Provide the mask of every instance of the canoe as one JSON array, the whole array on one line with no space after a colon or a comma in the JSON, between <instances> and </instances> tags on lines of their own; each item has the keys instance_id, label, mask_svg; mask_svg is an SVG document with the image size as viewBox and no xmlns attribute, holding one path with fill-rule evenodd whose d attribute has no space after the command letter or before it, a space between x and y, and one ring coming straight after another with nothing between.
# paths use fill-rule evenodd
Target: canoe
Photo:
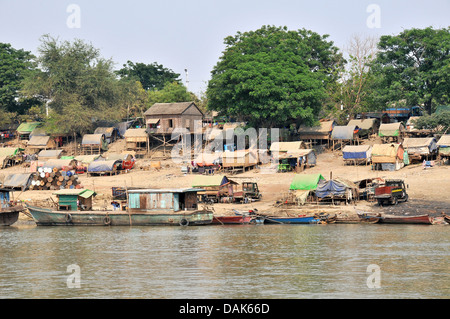
<instances>
[{"instance_id":1,"label":"canoe","mask_svg":"<svg viewBox=\"0 0 450 319\"><path fill-rule=\"evenodd\" d=\"M267 216L265 218L265 223L270 224L315 224L320 223L322 222L320 218L316 218L315 216L307 216L289 217Z\"/></svg>"},{"instance_id":2,"label":"canoe","mask_svg":"<svg viewBox=\"0 0 450 319\"><path fill-rule=\"evenodd\" d=\"M432 220L428 214L424 214L426 215L408 216L397 216L387 215L383 216L380 220L381 223L398 224L426 224L430 225L432 224Z\"/></svg>"},{"instance_id":3,"label":"canoe","mask_svg":"<svg viewBox=\"0 0 450 319\"><path fill-rule=\"evenodd\" d=\"M212 224L248 224L252 221L253 217L251 216L238 215L234 216L214 216L212 222Z\"/></svg>"},{"instance_id":4,"label":"canoe","mask_svg":"<svg viewBox=\"0 0 450 319\"><path fill-rule=\"evenodd\" d=\"M54 226L72 226L79 225L86 226L90 225L95 226L142 226L165 225L186 226L211 224L213 217L213 212L208 210L182 211L180 213L160 212L162 213L148 212L130 213L122 210L100 211L91 210L89 211L70 211L54 210L47 208L31 206L27 206L29 211L37 225Z\"/></svg>"},{"instance_id":5,"label":"canoe","mask_svg":"<svg viewBox=\"0 0 450 319\"><path fill-rule=\"evenodd\" d=\"M19 205L15 206L14 206L6 208L2 208L0 211L0 226L9 226L13 224L18 220L19 214L23 210L23 206Z\"/></svg>"},{"instance_id":6,"label":"canoe","mask_svg":"<svg viewBox=\"0 0 450 319\"><path fill-rule=\"evenodd\" d=\"M335 222L341 224L374 224L379 222L381 218L380 216L374 216L363 214L358 214L349 216L348 215L342 216L337 216Z\"/></svg>"}]
</instances>

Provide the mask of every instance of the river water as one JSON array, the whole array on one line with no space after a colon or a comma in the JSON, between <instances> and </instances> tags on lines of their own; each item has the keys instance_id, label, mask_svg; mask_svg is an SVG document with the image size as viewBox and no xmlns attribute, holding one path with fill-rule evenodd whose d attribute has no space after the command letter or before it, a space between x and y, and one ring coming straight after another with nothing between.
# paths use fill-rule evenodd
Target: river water
<instances>
[{"instance_id":1,"label":"river water","mask_svg":"<svg viewBox=\"0 0 450 319\"><path fill-rule=\"evenodd\" d=\"M450 298L450 225L270 225L258 225L178 227L70 227L17 226L0 228L0 298L102 298L239 299L386 298Z\"/></svg>"}]
</instances>

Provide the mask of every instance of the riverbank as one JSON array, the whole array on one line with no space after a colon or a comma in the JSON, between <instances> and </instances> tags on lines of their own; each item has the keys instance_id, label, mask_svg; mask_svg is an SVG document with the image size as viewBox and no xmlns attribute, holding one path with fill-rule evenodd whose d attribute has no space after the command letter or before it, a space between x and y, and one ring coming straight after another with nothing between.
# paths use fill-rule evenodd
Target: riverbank
<instances>
[{"instance_id":1,"label":"riverbank","mask_svg":"<svg viewBox=\"0 0 450 319\"><path fill-rule=\"evenodd\" d=\"M304 171L305 174L314 173L321 173L326 179L339 177L354 181L375 177L386 178L396 178L403 179L408 187L409 201L395 206L378 206L375 202L359 201L351 205L321 205L309 204L295 209L300 214L311 212L337 212L354 213L358 211L405 215L415 215L427 213L433 216L439 216L443 213L450 214L450 198L447 193L450 188L450 165L445 165L424 169L420 163L407 166L397 171L373 171L370 166L351 166L345 165L339 152L331 152L327 151L318 155L317 165ZM138 160L136 167L127 173L111 176L88 176L84 174L79 174L79 179L83 187L98 192L93 205L99 208L111 207L111 187L177 188L184 187L191 187L195 174L183 174L179 165L174 163L170 160L161 160L161 169L149 168L151 160ZM244 212L256 208L260 212L269 212L273 214L283 214L282 208L273 204L287 195L294 173L269 173L265 170L257 168L237 175L228 175L228 177L238 182L247 181L256 181L263 196L261 201L254 202L247 204L214 204L214 209L217 215L235 214L233 209ZM49 199L54 191L34 190L22 192L14 191L14 199L36 204L49 205ZM0 171L4 175L13 173L26 172L26 167L13 167Z\"/></svg>"}]
</instances>

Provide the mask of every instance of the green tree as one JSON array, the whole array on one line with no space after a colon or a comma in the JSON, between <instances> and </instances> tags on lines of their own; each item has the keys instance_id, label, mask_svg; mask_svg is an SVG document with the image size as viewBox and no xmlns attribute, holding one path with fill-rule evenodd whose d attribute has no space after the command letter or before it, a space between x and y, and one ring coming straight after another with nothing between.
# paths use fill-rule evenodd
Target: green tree
<instances>
[{"instance_id":1,"label":"green tree","mask_svg":"<svg viewBox=\"0 0 450 319\"><path fill-rule=\"evenodd\" d=\"M386 35L381 37L378 46L379 50L373 69L378 81L377 90L374 90L374 98L380 106L399 105L403 104L407 106L418 105L423 105L428 114L432 113L436 105L444 105L449 103L450 81L450 28L434 29L430 27L423 29L408 29L397 35L391 36Z\"/></svg>"},{"instance_id":2,"label":"green tree","mask_svg":"<svg viewBox=\"0 0 450 319\"><path fill-rule=\"evenodd\" d=\"M149 107L155 103L165 103L186 102L193 101L193 94L189 93L184 85L179 83L175 81L176 82L166 83L163 89L159 90L153 90L148 92L149 96Z\"/></svg>"},{"instance_id":3,"label":"green tree","mask_svg":"<svg viewBox=\"0 0 450 319\"><path fill-rule=\"evenodd\" d=\"M287 126L293 123L302 123L312 124L316 121L321 108L322 103L327 96L326 86L336 81L336 72L341 56L332 41L326 41L327 35L323 36L308 30L288 31L286 27L264 26L258 30L243 33L238 32L236 36L228 36L224 41L226 47L219 61L213 69L211 79L208 84L207 91L208 109L219 111L220 114L239 118L256 127L264 127Z\"/></svg>"},{"instance_id":4,"label":"green tree","mask_svg":"<svg viewBox=\"0 0 450 319\"><path fill-rule=\"evenodd\" d=\"M33 72L35 65L33 62L34 57L30 52L19 49L14 49L10 44L0 43L0 110L4 113L4 112L10 113L23 114L33 105L37 103L33 97L29 99L20 99L19 91L22 87L22 80L31 72ZM9 118L15 115L11 114L7 116L4 114L1 117Z\"/></svg>"},{"instance_id":5,"label":"green tree","mask_svg":"<svg viewBox=\"0 0 450 319\"><path fill-rule=\"evenodd\" d=\"M22 93L25 96L39 97L43 103L47 103L50 110L49 119L47 120L49 128L68 133L78 133L83 134L92 129L93 120L120 120L126 112L120 99L121 95L121 89L113 69L113 62L100 56L99 50L81 40L59 42L58 40L48 35L44 35L41 39L37 61L40 71L32 73L24 79Z\"/></svg>"},{"instance_id":6,"label":"green tree","mask_svg":"<svg viewBox=\"0 0 450 319\"><path fill-rule=\"evenodd\" d=\"M175 81L179 81L180 74L175 73L171 70L166 68L162 65L158 64L155 62L151 64L138 63L134 63L130 61L127 61L127 64L124 64L122 69L115 72L122 78L127 78L135 80L140 82L145 90L154 90L152 89L162 90L167 83L171 83Z\"/></svg>"}]
</instances>

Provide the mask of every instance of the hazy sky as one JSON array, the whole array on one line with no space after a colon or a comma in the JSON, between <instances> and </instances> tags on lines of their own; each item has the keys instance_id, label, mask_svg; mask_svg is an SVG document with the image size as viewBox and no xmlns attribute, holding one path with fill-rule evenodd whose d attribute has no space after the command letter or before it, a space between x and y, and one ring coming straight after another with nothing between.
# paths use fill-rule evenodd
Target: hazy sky
<instances>
[{"instance_id":1,"label":"hazy sky","mask_svg":"<svg viewBox=\"0 0 450 319\"><path fill-rule=\"evenodd\" d=\"M450 25L450 0L308 0L229 0L225 1L205 0L140 1L66 0L0 0L0 42L9 43L16 49L24 49L37 55L40 37L47 33L62 40L70 40L79 38L91 43L100 50L103 57L113 59L118 69L128 60L135 62L150 63L157 62L181 75L184 83L186 79L184 70L188 68L189 90L198 93L205 90L212 68L217 62L224 48L223 40L226 36L235 35L237 31L255 30L264 25L286 26L292 30L306 28L321 34L330 34L329 39L342 49L353 34L377 36L388 34L398 34L404 29L429 27L442 28Z\"/></svg>"}]
</instances>

